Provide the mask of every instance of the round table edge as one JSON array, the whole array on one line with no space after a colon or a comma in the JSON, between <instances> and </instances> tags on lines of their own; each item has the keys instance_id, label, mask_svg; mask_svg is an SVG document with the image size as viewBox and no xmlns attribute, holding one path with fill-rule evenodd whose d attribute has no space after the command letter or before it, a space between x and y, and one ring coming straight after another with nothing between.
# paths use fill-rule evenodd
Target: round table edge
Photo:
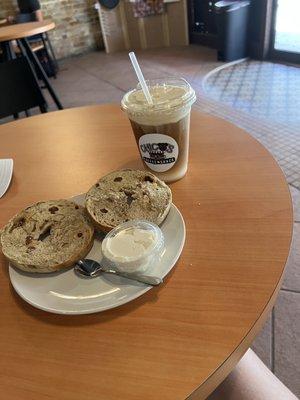
<instances>
[{"instance_id":1,"label":"round table edge","mask_svg":"<svg viewBox=\"0 0 300 400\"><path fill-rule=\"evenodd\" d=\"M13 40L20 39L39 34L49 31L55 28L55 24L54 22L49 20L46 20L42 22L48 25L46 25L34 28L27 34L26 35L22 34L12 34L1 37L1 30L0 33L0 42L4 42ZM32 25L32 22L27 23ZM21 24L15 24L18 25L23 25ZM13 26L15 25L10 25Z\"/></svg>"}]
</instances>

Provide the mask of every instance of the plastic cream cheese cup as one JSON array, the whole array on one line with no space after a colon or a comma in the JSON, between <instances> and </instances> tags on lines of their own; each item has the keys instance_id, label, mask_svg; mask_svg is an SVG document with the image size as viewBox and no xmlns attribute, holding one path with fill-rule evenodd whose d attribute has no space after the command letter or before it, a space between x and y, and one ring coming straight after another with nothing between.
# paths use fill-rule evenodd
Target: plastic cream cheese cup
<instances>
[{"instance_id":1,"label":"plastic cream cheese cup","mask_svg":"<svg viewBox=\"0 0 300 400\"><path fill-rule=\"evenodd\" d=\"M117 269L121 272L131 273L144 272L150 268L153 263L158 261L164 250L164 238L161 229L156 225L150 222L142 220L133 220L119 225L107 234L102 243L102 253L104 258L103 261L106 266Z\"/></svg>"}]
</instances>

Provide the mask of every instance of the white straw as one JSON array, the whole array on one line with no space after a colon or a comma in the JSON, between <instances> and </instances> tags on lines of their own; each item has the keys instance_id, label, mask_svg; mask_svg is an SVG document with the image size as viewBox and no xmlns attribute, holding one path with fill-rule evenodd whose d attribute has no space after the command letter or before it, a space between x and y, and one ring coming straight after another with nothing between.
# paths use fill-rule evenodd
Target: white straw
<instances>
[{"instance_id":1,"label":"white straw","mask_svg":"<svg viewBox=\"0 0 300 400\"><path fill-rule=\"evenodd\" d=\"M149 104L152 105L153 103L153 101L147 85L142 72L139 65L136 57L134 52L130 52L129 55L130 59L138 79L144 94Z\"/></svg>"}]
</instances>

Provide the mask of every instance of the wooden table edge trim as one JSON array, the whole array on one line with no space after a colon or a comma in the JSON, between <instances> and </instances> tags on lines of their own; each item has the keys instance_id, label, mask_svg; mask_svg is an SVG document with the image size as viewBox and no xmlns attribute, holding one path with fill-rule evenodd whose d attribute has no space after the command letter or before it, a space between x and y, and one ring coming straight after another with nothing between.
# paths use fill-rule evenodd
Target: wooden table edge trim
<instances>
[{"instance_id":1,"label":"wooden table edge trim","mask_svg":"<svg viewBox=\"0 0 300 400\"><path fill-rule=\"evenodd\" d=\"M281 287L285 272L287 263L291 250L293 227L293 221L291 222L290 249L286 258L285 265L277 284L266 305L259 317L255 321L251 328L234 350L220 366L196 389L184 400L205 400L226 378L233 370L237 364L249 348L250 348L253 341L266 321L269 314L274 306ZM290 195L290 201L292 204L291 195Z\"/></svg>"},{"instance_id":2,"label":"wooden table edge trim","mask_svg":"<svg viewBox=\"0 0 300 400\"><path fill-rule=\"evenodd\" d=\"M0 42L10 41L13 40L31 36L45 32L51 30L55 28L55 24L53 21L49 20L48 20L41 21L44 23L43 26L36 27L34 28L29 30L28 35L27 33L25 37L24 34L13 34L1 36L1 26L0 29ZM10 28L16 26L20 27L20 25L34 24L36 22L30 22L26 23L9 25L9 26L2 27L3 29L8 28Z\"/></svg>"}]
</instances>

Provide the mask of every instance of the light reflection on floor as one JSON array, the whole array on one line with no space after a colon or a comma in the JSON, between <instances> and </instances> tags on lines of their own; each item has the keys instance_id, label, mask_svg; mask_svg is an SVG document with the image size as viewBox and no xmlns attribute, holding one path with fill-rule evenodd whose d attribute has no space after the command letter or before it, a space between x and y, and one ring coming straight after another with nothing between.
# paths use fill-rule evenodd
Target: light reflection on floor
<instances>
[{"instance_id":1,"label":"light reflection on floor","mask_svg":"<svg viewBox=\"0 0 300 400\"><path fill-rule=\"evenodd\" d=\"M274 46L276 50L280 50L284 51L300 53L300 25L299 21L300 9L300 0L278 0L278 5L276 19L276 27L275 42Z\"/></svg>"}]
</instances>

